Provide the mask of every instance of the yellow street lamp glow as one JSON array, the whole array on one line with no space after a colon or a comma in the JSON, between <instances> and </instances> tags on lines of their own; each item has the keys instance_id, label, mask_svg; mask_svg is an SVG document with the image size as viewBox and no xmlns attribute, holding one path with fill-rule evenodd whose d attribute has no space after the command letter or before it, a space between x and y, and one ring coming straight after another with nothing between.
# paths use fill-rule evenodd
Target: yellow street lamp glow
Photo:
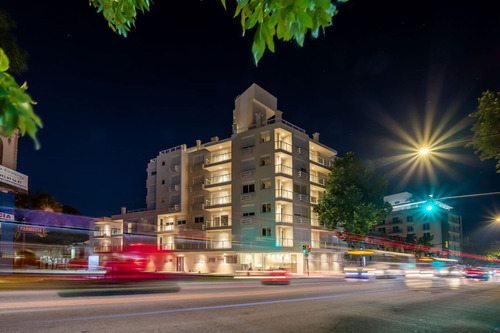
<instances>
[{"instance_id":1,"label":"yellow street lamp glow","mask_svg":"<svg viewBox=\"0 0 500 333\"><path fill-rule=\"evenodd\" d=\"M429 153L431 151L427 148L422 148L419 152L420 155L425 155Z\"/></svg>"}]
</instances>

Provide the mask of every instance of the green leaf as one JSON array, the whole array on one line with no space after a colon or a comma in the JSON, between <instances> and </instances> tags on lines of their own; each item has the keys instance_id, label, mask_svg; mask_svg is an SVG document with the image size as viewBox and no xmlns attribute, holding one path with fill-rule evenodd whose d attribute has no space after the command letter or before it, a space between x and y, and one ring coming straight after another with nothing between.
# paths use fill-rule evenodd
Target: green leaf
<instances>
[{"instance_id":1,"label":"green leaf","mask_svg":"<svg viewBox=\"0 0 500 333\"><path fill-rule=\"evenodd\" d=\"M310 28L314 27L313 26L313 23L311 18L309 14L307 12L303 11L299 11L297 14L297 18L300 23L303 27Z\"/></svg>"},{"instance_id":2,"label":"green leaf","mask_svg":"<svg viewBox=\"0 0 500 333\"><path fill-rule=\"evenodd\" d=\"M0 48L0 71L3 72L7 71L9 67L9 60L7 56L3 50L3 49Z\"/></svg>"}]
</instances>

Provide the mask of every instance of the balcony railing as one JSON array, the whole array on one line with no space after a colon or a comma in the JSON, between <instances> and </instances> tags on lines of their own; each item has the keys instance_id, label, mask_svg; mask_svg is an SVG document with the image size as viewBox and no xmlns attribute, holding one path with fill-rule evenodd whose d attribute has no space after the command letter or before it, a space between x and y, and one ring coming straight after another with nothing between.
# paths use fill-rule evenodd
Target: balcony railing
<instances>
[{"instance_id":1,"label":"balcony railing","mask_svg":"<svg viewBox=\"0 0 500 333\"><path fill-rule=\"evenodd\" d=\"M276 216L276 222L282 222L289 223L293 223L293 215L280 213L277 213Z\"/></svg>"},{"instance_id":2,"label":"balcony railing","mask_svg":"<svg viewBox=\"0 0 500 333\"><path fill-rule=\"evenodd\" d=\"M293 192L288 190L282 189L277 189L276 192L276 198L281 198L286 199L293 200Z\"/></svg>"},{"instance_id":3,"label":"balcony railing","mask_svg":"<svg viewBox=\"0 0 500 333\"><path fill-rule=\"evenodd\" d=\"M175 244L176 243L167 243L159 246L163 250L174 250L176 249Z\"/></svg>"},{"instance_id":4,"label":"balcony railing","mask_svg":"<svg viewBox=\"0 0 500 333\"><path fill-rule=\"evenodd\" d=\"M226 205L231 203L231 197L229 196L225 196L223 197L219 197L208 199L206 200L205 207L222 205Z\"/></svg>"},{"instance_id":5,"label":"balcony railing","mask_svg":"<svg viewBox=\"0 0 500 333\"><path fill-rule=\"evenodd\" d=\"M256 169L252 169L252 170L241 171L241 178L243 179L250 178L252 177L255 170Z\"/></svg>"},{"instance_id":6,"label":"balcony railing","mask_svg":"<svg viewBox=\"0 0 500 333\"><path fill-rule=\"evenodd\" d=\"M322 186L326 186L326 184L327 180L325 178L310 174L310 181L314 183L318 184Z\"/></svg>"},{"instance_id":7,"label":"balcony railing","mask_svg":"<svg viewBox=\"0 0 500 333\"><path fill-rule=\"evenodd\" d=\"M222 240L224 241L210 241L208 244L208 248L211 249L226 249L231 248L231 241L227 240Z\"/></svg>"},{"instance_id":8,"label":"balcony railing","mask_svg":"<svg viewBox=\"0 0 500 333\"><path fill-rule=\"evenodd\" d=\"M309 177L308 178L308 173L304 171L297 171L297 176L302 179L308 179Z\"/></svg>"},{"instance_id":9,"label":"balcony railing","mask_svg":"<svg viewBox=\"0 0 500 333\"><path fill-rule=\"evenodd\" d=\"M180 166L178 165L171 165L169 168L169 172L173 173L174 172L178 172L180 168Z\"/></svg>"},{"instance_id":10,"label":"balcony railing","mask_svg":"<svg viewBox=\"0 0 500 333\"><path fill-rule=\"evenodd\" d=\"M276 241L276 247L293 247L293 238L277 238Z\"/></svg>"},{"instance_id":11,"label":"balcony railing","mask_svg":"<svg viewBox=\"0 0 500 333\"><path fill-rule=\"evenodd\" d=\"M217 217L212 220L210 220L206 221L206 228L210 228L227 227L232 225L231 220L232 219L227 218L223 218Z\"/></svg>"},{"instance_id":12,"label":"balcony railing","mask_svg":"<svg viewBox=\"0 0 500 333\"><path fill-rule=\"evenodd\" d=\"M211 177L210 179L205 179L205 184L208 185L214 185L231 181L231 174L229 173L221 175Z\"/></svg>"},{"instance_id":13,"label":"balcony railing","mask_svg":"<svg viewBox=\"0 0 500 333\"><path fill-rule=\"evenodd\" d=\"M175 225L173 224L169 224L165 225L159 225L158 227L158 231L174 231L175 229Z\"/></svg>"},{"instance_id":14,"label":"balcony railing","mask_svg":"<svg viewBox=\"0 0 500 333\"><path fill-rule=\"evenodd\" d=\"M305 194L298 194L297 196L297 200L305 202L309 202L309 196Z\"/></svg>"},{"instance_id":15,"label":"balcony railing","mask_svg":"<svg viewBox=\"0 0 500 333\"><path fill-rule=\"evenodd\" d=\"M249 217L244 217L240 219L240 223L243 225L248 225L253 224L253 218Z\"/></svg>"},{"instance_id":16,"label":"balcony railing","mask_svg":"<svg viewBox=\"0 0 500 333\"><path fill-rule=\"evenodd\" d=\"M231 159L231 155L230 151L225 153L213 155L209 158L206 158L205 163L207 165L228 161Z\"/></svg>"},{"instance_id":17,"label":"balcony railing","mask_svg":"<svg viewBox=\"0 0 500 333\"><path fill-rule=\"evenodd\" d=\"M290 167L286 166L282 164L277 164L275 167L275 173L279 173L289 175L293 175L293 169Z\"/></svg>"},{"instance_id":18,"label":"balcony railing","mask_svg":"<svg viewBox=\"0 0 500 333\"><path fill-rule=\"evenodd\" d=\"M317 226L317 227L321 226L318 218L311 218L311 226Z\"/></svg>"},{"instance_id":19,"label":"balcony railing","mask_svg":"<svg viewBox=\"0 0 500 333\"><path fill-rule=\"evenodd\" d=\"M241 148L241 156L244 156L252 154L254 150L254 146L249 146Z\"/></svg>"},{"instance_id":20,"label":"balcony railing","mask_svg":"<svg viewBox=\"0 0 500 333\"><path fill-rule=\"evenodd\" d=\"M310 199L310 203L314 204L318 204L318 197L315 197L311 196Z\"/></svg>"},{"instance_id":21,"label":"balcony railing","mask_svg":"<svg viewBox=\"0 0 500 333\"><path fill-rule=\"evenodd\" d=\"M180 188L180 186L178 185L170 185L168 189L170 193L171 192L178 192Z\"/></svg>"},{"instance_id":22,"label":"balcony railing","mask_svg":"<svg viewBox=\"0 0 500 333\"><path fill-rule=\"evenodd\" d=\"M278 150L283 150L291 153L292 151L292 145L286 142L279 140L275 142L275 149Z\"/></svg>"},{"instance_id":23,"label":"balcony railing","mask_svg":"<svg viewBox=\"0 0 500 333\"><path fill-rule=\"evenodd\" d=\"M246 194L242 194L240 200L243 202L251 201L254 200L255 193L244 193Z\"/></svg>"},{"instance_id":24,"label":"balcony railing","mask_svg":"<svg viewBox=\"0 0 500 333\"><path fill-rule=\"evenodd\" d=\"M309 155L310 160L324 166L328 166L331 164L325 158L320 155L316 153L310 152Z\"/></svg>"},{"instance_id":25,"label":"balcony railing","mask_svg":"<svg viewBox=\"0 0 500 333\"><path fill-rule=\"evenodd\" d=\"M307 224L309 222L309 218L307 217L297 217L296 221L298 222L296 223L303 224Z\"/></svg>"}]
</instances>

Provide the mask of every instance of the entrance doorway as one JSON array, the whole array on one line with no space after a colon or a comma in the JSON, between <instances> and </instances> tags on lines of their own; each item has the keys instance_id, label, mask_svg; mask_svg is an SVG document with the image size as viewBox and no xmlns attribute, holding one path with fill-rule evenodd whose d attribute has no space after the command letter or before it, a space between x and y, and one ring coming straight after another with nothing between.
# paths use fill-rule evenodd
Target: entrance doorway
<instances>
[{"instance_id":1,"label":"entrance doorway","mask_svg":"<svg viewBox=\"0 0 500 333\"><path fill-rule=\"evenodd\" d=\"M177 262L177 271L180 272L184 272L184 257L178 257L176 258Z\"/></svg>"}]
</instances>

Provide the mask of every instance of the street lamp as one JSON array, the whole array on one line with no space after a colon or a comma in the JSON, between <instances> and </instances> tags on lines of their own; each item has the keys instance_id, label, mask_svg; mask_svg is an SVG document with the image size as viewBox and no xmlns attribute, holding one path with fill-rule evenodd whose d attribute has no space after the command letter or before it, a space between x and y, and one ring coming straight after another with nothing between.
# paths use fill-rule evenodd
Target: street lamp
<instances>
[{"instance_id":1,"label":"street lamp","mask_svg":"<svg viewBox=\"0 0 500 333\"><path fill-rule=\"evenodd\" d=\"M423 148L419 150L419 155L425 155L429 153L430 151L430 149L428 148Z\"/></svg>"}]
</instances>

